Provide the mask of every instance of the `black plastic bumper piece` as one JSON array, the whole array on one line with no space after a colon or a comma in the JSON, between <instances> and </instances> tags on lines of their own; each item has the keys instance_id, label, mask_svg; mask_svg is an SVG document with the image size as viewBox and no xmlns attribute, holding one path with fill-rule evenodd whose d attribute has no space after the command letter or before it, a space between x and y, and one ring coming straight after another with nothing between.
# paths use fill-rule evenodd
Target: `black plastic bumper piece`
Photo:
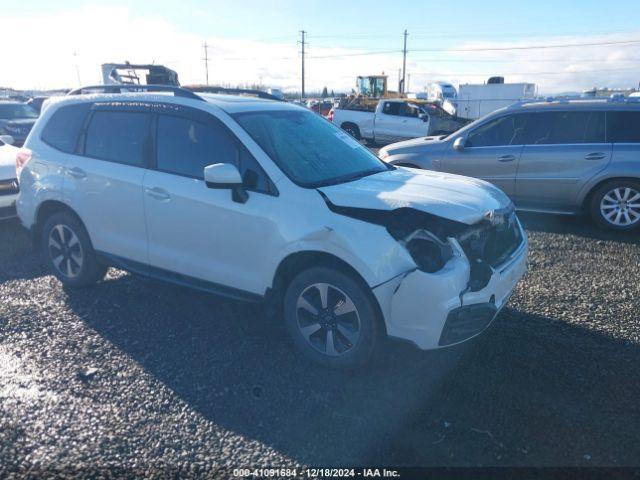
<instances>
[{"instance_id":1,"label":"black plastic bumper piece","mask_svg":"<svg viewBox=\"0 0 640 480\"><path fill-rule=\"evenodd\" d=\"M10 205L12 206L4 207L0 208L0 220L2 220L15 217L17 214L15 205Z\"/></svg>"},{"instance_id":2,"label":"black plastic bumper piece","mask_svg":"<svg viewBox=\"0 0 640 480\"><path fill-rule=\"evenodd\" d=\"M490 324L497 314L497 307L492 303L480 303L460 307L451 311L447 317L439 342L439 346L445 346L460 342L470 338L481 332Z\"/></svg>"}]
</instances>

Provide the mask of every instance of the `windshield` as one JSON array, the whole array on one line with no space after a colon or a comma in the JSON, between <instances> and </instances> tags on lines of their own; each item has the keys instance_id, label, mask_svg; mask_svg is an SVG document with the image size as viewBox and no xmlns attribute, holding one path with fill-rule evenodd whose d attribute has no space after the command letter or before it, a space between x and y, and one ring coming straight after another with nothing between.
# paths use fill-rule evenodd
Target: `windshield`
<instances>
[{"instance_id":1,"label":"windshield","mask_svg":"<svg viewBox=\"0 0 640 480\"><path fill-rule=\"evenodd\" d=\"M31 106L24 104L0 104L0 118L12 120L13 119L34 118L38 118L38 114Z\"/></svg>"},{"instance_id":2,"label":"windshield","mask_svg":"<svg viewBox=\"0 0 640 480\"><path fill-rule=\"evenodd\" d=\"M310 188L341 183L391 169L366 148L349 135L326 120L311 112L294 110L285 111L264 111L239 113L232 115L235 119L260 146L289 178L300 186Z\"/></svg>"}]
</instances>

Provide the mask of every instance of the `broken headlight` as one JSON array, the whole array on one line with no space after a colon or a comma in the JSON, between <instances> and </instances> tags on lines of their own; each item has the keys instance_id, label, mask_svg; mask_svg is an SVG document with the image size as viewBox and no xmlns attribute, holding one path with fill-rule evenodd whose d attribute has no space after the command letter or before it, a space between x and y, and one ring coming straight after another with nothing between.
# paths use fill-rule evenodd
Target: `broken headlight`
<instances>
[{"instance_id":1,"label":"broken headlight","mask_svg":"<svg viewBox=\"0 0 640 480\"><path fill-rule=\"evenodd\" d=\"M400 241L405 247L416 264L419 270L429 273L433 273L442 269L449 259L453 257L453 252L452 248L449 244L442 241L432 233L426 230L417 230L404 239Z\"/></svg>"}]
</instances>

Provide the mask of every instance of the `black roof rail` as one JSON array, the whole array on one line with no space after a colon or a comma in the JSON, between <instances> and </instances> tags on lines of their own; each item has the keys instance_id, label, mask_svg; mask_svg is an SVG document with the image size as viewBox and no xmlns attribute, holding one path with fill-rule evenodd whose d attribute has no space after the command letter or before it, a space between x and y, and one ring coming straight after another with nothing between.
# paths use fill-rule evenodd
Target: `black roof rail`
<instances>
[{"instance_id":1,"label":"black roof rail","mask_svg":"<svg viewBox=\"0 0 640 480\"><path fill-rule=\"evenodd\" d=\"M184 86L183 88L193 92L218 94L235 95L245 95L256 96L262 99L281 101L285 101L277 97L261 90L253 89L248 89L230 88L201 85Z\"/></svg>"},{"instance_id":2,"label":"black roof rail","mask_svg":"<svg viewBox=\"0 0 640 480\"><path fill-rule=\"evenodd\" d=\"M181 97L204 101L204 99L192 91L177 86L161 85L143 85L121 84L110 84L108 85L94 85L81 87L68 92L67 95L79 95L95 93L119 93L152 92L172 92L177 97Z\"/></svg>"}]
</instances>

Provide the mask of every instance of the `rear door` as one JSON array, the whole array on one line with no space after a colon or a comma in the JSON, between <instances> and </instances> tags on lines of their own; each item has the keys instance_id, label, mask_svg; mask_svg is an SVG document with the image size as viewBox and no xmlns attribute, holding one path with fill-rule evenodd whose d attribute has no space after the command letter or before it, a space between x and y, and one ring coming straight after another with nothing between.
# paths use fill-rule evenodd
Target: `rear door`
<instances>
[{"instance_id":1,"label":"rear door","mask_svg":"<svg viewBox=\"0 0 640 480\"><path fill-rule=\"evenodd\" d=\"M524 113L504 115L484 122L468 133L465 139L464 148L461 152L451 148L443 158L441 163L443 171L479 178L494 184L512 198L515 192L515 181L518 163L523 146L523 134L528 115Z\"/></svg>"},{"instance_id":2,"label":"rear door","mask_svg":"<svg viewBox=\"0 0 640 480\"><path fill-rule=\"evenodd\" d=\"M375 126L375 136L377 140L388 141L398 141L413 138L427 136L429 127L428 122L418 116L421 112L419 108L406 102L384 102L383 107L380 113L376 113Z\"/></svg>"},{"instance_id":3,"label":"rear door","mask_svg":"<svg viewBox=\"0 0 640 480\"><path fill-rule=\"evenodd\" d=\"M573 211L580 207L577 203L578 193L586 182L604 168L611 161L612 145L606 142L605 133L605 113L601 111L571 110L573 111L553 111L532 113L526 129L524 148L518 168L515 197L516 203L520 208L547 210Z\"/></svg>"},{"instance_id":4,"label":"rear door","mask_svg":"<svg viewBox=\"0 0 640 480\"><path fill-rule=\"evenodd\" d=\"M640 110L634 111L607 111L607 141L613 142L613 160L618 164L628 166L632 169L640 162ZM636 176L640 176L640 172L636 171Z\"/></svg>"},{"instance_id":5,"label":"rear door","mask_svg":"<svg viewBox=\"0 0 640 480\"><path fill-rule=\"evenodd\" d=\"M147 242L142 191L142 183L151 154L150 124L151 116L147 107L139 103L134 105L120 102L112 104L106 103L93 105L80 144L80 155L70 156L65 169L64 194L66 202L79 214L87 229L95 249L120 257L142 263L147 262Z\"/></svg>"},{"instance_id":6,"label":"rear door","mask_svg":"<svg viewBox=\"0 0 640 480\"><path fill-rule=\"evenodd\" d=\"M385 101L382 106L382 108L377 110L375 116L374 133L376 141L391 142L398 139L398 133L400 129L400 123L402 120L400 117L400 102L391 102Z\"/></svg>"}]
</instances>

